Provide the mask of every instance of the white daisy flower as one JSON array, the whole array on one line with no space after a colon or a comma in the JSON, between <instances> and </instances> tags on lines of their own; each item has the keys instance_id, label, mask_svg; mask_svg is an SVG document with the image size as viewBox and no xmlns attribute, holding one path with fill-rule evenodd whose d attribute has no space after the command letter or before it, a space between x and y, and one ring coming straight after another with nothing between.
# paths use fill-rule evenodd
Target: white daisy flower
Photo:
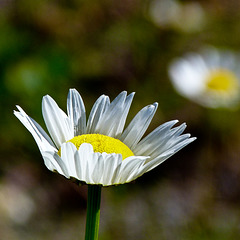
<instances>
[{"instance_id":1,"label":"white daisy flower","mask_svg":"<svg viewBox=\"0 0 240 240\"><path fill-rule=\"evenodd\" d=\"M97 184L105 186L121 184L133 181L140 176L154 168L195 139L190 137L190 133L181 135L186 127L186 123L174 128L171 127L179 121L176 120L167 122L161 125L148 135L142 139L142 138L152 119L156 111L158 104L156 103L145 107L140 111L136 115L124 131L124 126L134 94L127 95L125 91L121 92L111 103L108 96L103 95L98 98L91 111L87 122L86 119L86 114L83 101L79 93L74 89L70 89L67 100L67 114L61 110L53 99L47 95L43 97L42 106L42 111L45 123L51 137L51 139L43 129L18 106L17 107L19 111L13 111L16 116L30 132L33 136L39 148L47 168L52 171L55 171L67 178L74 178L82 182L89 184Z\"/></svg>"},{"instance_id":2,"label":"white daisy flower","mask_svg":"<svg viewBox=\"0 0 240 240\"><path fill-rule=\"evenodd\" d=\"M227 108L235 107L239 103L240 97L240 86L239 81L240 77L239 60L236 55L229 51L218 51L212 48L203 50L201 54L193 53L189 53L184 57L173 61L169 68L169 74L173 84L177 91L183 96L190 99L203 106L212 108L216 108L220 107Z\"/></svg>"}]
</instances>

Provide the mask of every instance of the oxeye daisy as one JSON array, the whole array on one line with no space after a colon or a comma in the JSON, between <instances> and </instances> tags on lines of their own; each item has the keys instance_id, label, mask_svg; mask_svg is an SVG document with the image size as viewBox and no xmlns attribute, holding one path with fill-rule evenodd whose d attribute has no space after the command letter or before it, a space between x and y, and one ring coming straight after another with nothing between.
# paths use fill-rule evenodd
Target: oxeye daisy
<instances>
[{"instance_id":1,"label":"oxeye daisy","mask_svg":"<svg viewBox=\"0 0 240 240\"><path fill-rule=\"evenodd\" d=\"M41 152L45 164L49 170L57 172L67 178L73 178L88 185L87 219L86 224L85 240L98 240L98 235L100 212L101 186L107 186L127 183L132 181L154 168L195 139L196 138L190 138L190 134L182 134L187 125L185 124L172 128L177 122L177 120L167 122L161 125L149 134L143 138L143 136L147 129L156 111L158 104L154 103L141 109L124 130L125 123L134 94L134 93L127 95L126 91L121 92L111 103L108 96L103 95L98 98L93 107L87 120L83 101L79 93L74 89L70 89L67 100L67 114L59 108L55 101L48 95L43 97L42 106L42 111L45 123L51 138L46 133L41 126L26 114L21 107L17 106L19 111L13 111L16 116L30 132L33 136Z\"/></svg>"},{"instance_id":2,"label":"oxeye daisy","mask_svg":"<svg viewBox=\"0 0 240 240\"><path fill-rule=\"evenodd\" d=\"M218 51L212 48L202 50L202 53L188 53L182 58L177 59L170 64L169 71L169 75L176 90L183 96L190 99L203 106L213 108L234 108L239 104L240 96L240 78L239 59L233 52L227 51Z\"/></svg>"},{"instance_id":3,"label":"oxeye daisy","mask_svg":"<svg viewBox=\"0 0 240 240\"><path fill-rule=\"evenodd\" d=\"M105 186L121 184L127 183L132 181L154 168L188 144L196 138L190 138L190 134L185 134L181 135L186 127L185 122L177 127L171 128L179 121L175 120L162 124L149 134L142 138L148 127L156 111L158 104L154 103L141 109L125 129L124 128L125 123L134 94L133 92L127 96L126 91L121 92L111 103L108 96L103 95L98 98L93 107L87 120L83 101L79 93L74 89L70 89L67 100L67 114L59 108L56 102L48 95L43 97L42 104L42 114L51 139L46 133L39 124L26 114L21 107L17 106L19 111L14 111L15 115L30 132L34 138L39 148L47 168L52 171L55 171L67 178L74 178L84 183Z\"/></svg>"}]
</instances>

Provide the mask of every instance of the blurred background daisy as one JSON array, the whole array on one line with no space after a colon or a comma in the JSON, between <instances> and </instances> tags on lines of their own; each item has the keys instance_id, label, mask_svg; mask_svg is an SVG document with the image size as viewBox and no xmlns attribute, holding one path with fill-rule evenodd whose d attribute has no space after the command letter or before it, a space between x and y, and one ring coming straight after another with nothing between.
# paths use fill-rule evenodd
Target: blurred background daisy
<instances>
[{"instance_id":1,"label":"blurred background daisy","mask_svg":"<svg viewBox=\"0 0 240 240\"><path fill-rule=\"evenodd\" d=\"M218 51L215 49L208 48L203 50L201 54L195 53L189 53L184 57L176 60L169 66L169 74L173 84L177 91L182 95L204 106L214 108L222 107L225 108L230 108L237 107L240 103L240 67L239 69L240 61L240 57L229 51Z\"/></svg>"},{"instance_id":2,"label":"blurred background daisy","mask_svg":"<svg viewBox=\"0 0 240 240\"><path fill-rule=\"evenodd\" d=\"M240 159L240 131L238 127L240 120L240 112L238 108L238 60L233 60L240 50L240 0L141 0L103 1L60 0L56 1L0 0L0 110L1 114L0 127L0 238L10 240L55 239L59 240L84 238L84 229L86 213L86 187L79 187L59 175L49 172L45 167L38 149L31 136L11 112L18 105L22 106L40 125L44 126L41 110L42 96L48 94L53 97L61 108L66 111L66 96L69 88L75 88L81 93L87 112L87 118L94 102L102 94L107 94L112 101L118 93L124 90L137 93L126 121L126 126L142 107L155 102L159 103L158 110L146 134L155 129L159 124L175 119L188 124L187 131L198 139L186 147L160 166L138 178L135 183L103 189L99 239L110 240L134 239L169 240L173 239L188 240L198 239L219 240L240 239ZM195 76L192 82L196 90L182 92L173 85L168 70L175 59L178 67L180 81L190 81L191 76ZM213 46L215 54L201 52L206 46ZM221 76L220 85L214 76L213 65ZM227 82L232 90L220 95L218 89L226 89ZM182 64L187 68L187 77L180 71ZM230 49L227 55L222 60L222 49ZM189 60L189 53L195 53L190 56L198 58L193 62ZM210 80L204 77L210 73Z\"/></svg>"}]
</instances>

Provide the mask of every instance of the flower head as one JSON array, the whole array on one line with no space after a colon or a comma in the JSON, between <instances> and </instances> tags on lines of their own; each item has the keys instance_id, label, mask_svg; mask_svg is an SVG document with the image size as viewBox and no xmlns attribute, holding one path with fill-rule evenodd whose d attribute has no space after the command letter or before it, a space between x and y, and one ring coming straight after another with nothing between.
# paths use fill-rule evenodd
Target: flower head
<instances>
[{"instance_id":1,"label":"flower head","mask_svg":"<svg viewBox=\"0 0 240 240\"><path fill-rule=\"evenodd\" d=\"M67 114L61 110L53 99L48 95L43 97L42 106L42 111L45 123L51 138L46 133L39 125L23 111L21 107L17 106L19 111L13 111L16 116L30 132L33 136L39 148L47 168L52 171L55 171L67 178L71 177L88 184L99 184L105 186L121 184L130 182L142 175L146 172L154 168L195 139L190 137L190 133L181 135L186 127L186 123L172 129L177 120L167 122L161 125L152 132L142 139L142 138L152 119L157 109L157 103L145 107L137 113L125 130L124 126L134 94L134 93L127 95L126 91L121 92L111 103L108 96L103 95L98 98L93 107L87 120L83 101L79 93L74 89L70 89L67 100Z\"/></svg>"},{"instance_id":2,"label":"flower head","mask_svg":"<svg viewBox=\"0 0 240 240\"><path fill-rule=\"evenodd\" d=\"M221 107L226 108L234 107L239 103L240 97L240 78L239 61L235 55L231 52L218 51L214 49L205 49L201 54L193 53L189 53L183 58L173 61L169 68L169 74L173 84L177 91L182 95L206 107L215 108Z\"/></svg>"}]
</instances>

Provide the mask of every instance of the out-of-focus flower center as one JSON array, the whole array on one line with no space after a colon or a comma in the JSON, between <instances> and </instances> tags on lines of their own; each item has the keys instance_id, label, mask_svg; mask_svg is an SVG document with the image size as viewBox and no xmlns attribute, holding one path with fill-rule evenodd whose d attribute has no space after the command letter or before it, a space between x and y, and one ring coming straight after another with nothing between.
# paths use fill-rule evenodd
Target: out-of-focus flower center
<instances>
[{"instance_id":1,"label":"out-of-focus flower center","mask_svg":"<svg viewBox=\"0 0 240 240\"><path fill-rule=\"evenodd\" d=\"M122 154L122 159L124 159L130 156L134 156L133 152L129 149L129 147L119 140L105 135L99 134L85 134L83 135L75 136L75 137L68 141L68 142L72 142L77 148L78 150L82 143L88 143L92 145L93 147L94 152L98 152L103 153L103 152L110 153L108 154L113 153Z\"/></svg>"},{"instance_id":2,"label":"out-of-focus flower center","mask_svg":"<svg viewBox=\"0 0 240 240\"><path fill-rule=\"evenodd\" d=\"M210 90L218 91L224 93L230 93L238 88L238 80L234 73L228 70L222 69L216 69L218 70L213 70L207 77L207 88Z\"/></svg>"}]
</instances>

